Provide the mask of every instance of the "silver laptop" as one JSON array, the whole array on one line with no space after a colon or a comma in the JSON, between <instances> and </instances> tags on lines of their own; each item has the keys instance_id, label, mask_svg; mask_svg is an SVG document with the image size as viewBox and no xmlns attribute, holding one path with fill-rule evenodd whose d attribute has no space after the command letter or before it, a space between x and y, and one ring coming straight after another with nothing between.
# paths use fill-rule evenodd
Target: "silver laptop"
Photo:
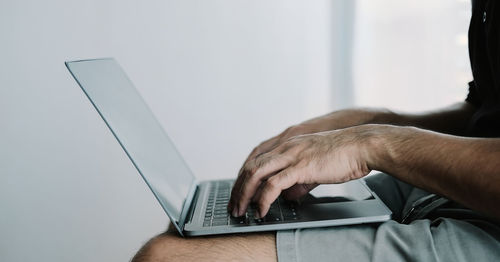
<instances>
[{"instance_id":1,"label":"silver laptop","mask_svg":"<svg viewBox=\"0 0 500 262\"><path fill-rule=\"evenodd\" d=\"M66 62L66 66L103 119L181 235L190 236L279 230L301 228L333 226L364 223L382 222L391 219L391 212L377 196L366 185L363 179L342 184L330 185L321 185L299 201L290 202L280 198L274 202L267 216L261 219L255 219L254 214L255 210L252 205L245 216L236 218L229 215L226 208L230 195L233 180L198 181L124 71L113 58L96 59Z\"/></svg>"}]
</instances>

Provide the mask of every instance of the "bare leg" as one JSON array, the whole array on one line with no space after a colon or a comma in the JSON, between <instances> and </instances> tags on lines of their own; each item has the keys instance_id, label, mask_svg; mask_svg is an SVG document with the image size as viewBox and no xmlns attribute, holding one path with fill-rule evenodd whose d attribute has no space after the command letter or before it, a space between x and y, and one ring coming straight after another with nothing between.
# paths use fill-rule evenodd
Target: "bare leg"
<instances>
[{"instance_id":1,"label":"bare leg","mask_svg":"<svg viewBox=\"0 0 500 262\"><path fill-rule=\"evenodd\" d=\"M275 233L245 234L217 236L182 238L176 233L169 230L153 238L144 245L133 258L131 262L156 261L239 261L277 261L277 257L275 237Z\"/></svg>"}]
</instances>

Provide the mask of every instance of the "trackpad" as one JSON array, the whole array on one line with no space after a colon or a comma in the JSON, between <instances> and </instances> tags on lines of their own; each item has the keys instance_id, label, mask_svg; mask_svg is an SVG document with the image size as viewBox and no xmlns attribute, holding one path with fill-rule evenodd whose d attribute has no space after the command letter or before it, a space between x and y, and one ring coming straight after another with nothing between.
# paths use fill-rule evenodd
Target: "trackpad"
<instances>
[{"instance_id":1,"label":"trackpad","mask_svg":"<svg viewBox=\"0 0 500 262\"><path fill-rule=\"evenodd\" d=\"M309 193L302 201L318 202L320 203L329 202L355 201L359 201L362 200L373 199L371 192L362 183L364 182L357 180L355 180L340 184L324 184L317 187L311 191Z\"/></svg>"},{"instance_id":2,"label":"trackpad","mask_svg":"<svg viewBox=\"0 0 500 262\"><path fill-rule=\"evenodd\" d=\"M314 189L310 193L299 200L298 211L303 219L310 220L323 220L362 217L373 214L374 210L374 201L376 201L370 191L363 185L361 181L352 181L341 184L321 185Z\"/></svg>"}]
</instances>

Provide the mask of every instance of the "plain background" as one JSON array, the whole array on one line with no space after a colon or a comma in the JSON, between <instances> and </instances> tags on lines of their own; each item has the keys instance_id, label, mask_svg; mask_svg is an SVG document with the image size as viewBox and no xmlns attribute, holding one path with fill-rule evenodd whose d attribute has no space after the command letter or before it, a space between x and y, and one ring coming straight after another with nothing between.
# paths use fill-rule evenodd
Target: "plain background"
<instances>
[{"instance_id":1,"label":"plain background","mask_svg":"<svg viewBox=\"0 0 500 262\"><path fill-rule=\"evenodd\" d=\"M470 6L468 2L453 0L433 1L429 0L410 3L392 0L362 1L302 1L296 0L266 1L260 0L158 1L107 0L69 1L1 0L0 5L0 191L0 261L128 261L143 243L166 228L168 220L120 147L62 63L69 60L113 56L118 60L146 100L199 179L234 177L245 157L257 143L302 120L337 109L352 106L388 105L403 110L426 109L464 99L466 92L466 81L470 80L465 37Z\"/></svg>"}]
</instances>

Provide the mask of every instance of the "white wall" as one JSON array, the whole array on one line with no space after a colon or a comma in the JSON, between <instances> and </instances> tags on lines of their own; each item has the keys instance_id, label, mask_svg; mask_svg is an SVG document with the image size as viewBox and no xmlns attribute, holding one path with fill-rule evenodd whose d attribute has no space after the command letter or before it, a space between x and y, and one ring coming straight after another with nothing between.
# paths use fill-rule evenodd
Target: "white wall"
<instances>
[{"instance_id":1,"label":"white wall","mask_svg":"<svg viewBox=\"0 0 500 262\"><path fill-rule=\"evenodd\" d=\"M358 0L356 4L356 13L353 58L354 104L364 106L379 106L408 111L419 111L439 108L465 99L468 89L468 83L472 78L468 55L467 35L471 6L469 0L429 0L411 1L389 0Z\"/></svg>"},{"instance_id":2,"label":"white wall","mask_svg":"<svg viewBox=\"0 0 500 262\"><path fill-rule=\"evenodd\" d=\"M332 28L331 12L343 7L342 2L285 0L277 1L252 0L244 1L195 1L191 0L161 1L102 0L74 1L53 0L43 1L2 0L0 6L0 146L0 261L127 261L144 241L165 229L168 220L123 152L63 65L65 60L111 56L116 57L148 102L199 178L232 177L252 147L260 141L305 118L324 113L337 104L330 105L333 90L330 74L337 44L332 42L335 32Z\"/></svg>"}]
</instances>

